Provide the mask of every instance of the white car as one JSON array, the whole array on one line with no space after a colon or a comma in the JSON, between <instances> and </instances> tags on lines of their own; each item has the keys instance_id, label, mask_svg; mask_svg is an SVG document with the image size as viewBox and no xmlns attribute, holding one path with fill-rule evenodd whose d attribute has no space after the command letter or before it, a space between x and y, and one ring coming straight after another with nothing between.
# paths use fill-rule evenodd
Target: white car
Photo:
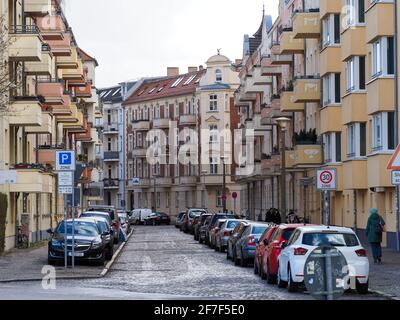
<instances>
[{"instance_id":1,"label":"white car","mask_svg":"<svg viewBox=\"0 0 400 320\"><path fill-rule=\"evenodd\" d=\"M307 258L316 248L326 245L331 245L338 249L345 257L349 267L350 279L356 286L358 293L363 294L368 293L369 279L369 262L366 250L362 247L358 238L352 229L341 227L313 226L304 226L296 229L278 258L278 286L282 288L287 287L292 292L296 291L299 285L304 282L304 269Z\"/></svg>"}]
</instances>

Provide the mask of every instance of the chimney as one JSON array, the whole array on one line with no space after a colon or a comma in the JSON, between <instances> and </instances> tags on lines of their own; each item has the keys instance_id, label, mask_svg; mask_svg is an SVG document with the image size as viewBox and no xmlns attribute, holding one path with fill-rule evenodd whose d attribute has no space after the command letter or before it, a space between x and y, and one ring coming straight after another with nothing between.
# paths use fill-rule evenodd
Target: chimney
<instances>
[{"instance_id":1,"label":"chimney","mask_svg":"<svg viewBox=\"0 0 400 320\"><path fill-rule=\"evenodd\" d=\"M167 76L170 77L178 76L179 74L179 68L177 67L168 67L167 70Z\"/></svg>"},{"instance_id":2,"label":"chimney","mask_svg":"<svg viewBox=\"0 0 400 320\"><path fill-rule=\"evenodd\" d=\"M199 67L199 71L205 70L204 69L203 65L200 65Z\"/></svg>"},{"instance_id":3,"label":"chimney","mask_svg":"<svg viewBox=\"0 0 400 320\"><path fill-rule=\"evenodd\" d=\"M198 68L196 67L188 67L188 73L194 73L198 71Z\"/></svg>"}]
</instances>

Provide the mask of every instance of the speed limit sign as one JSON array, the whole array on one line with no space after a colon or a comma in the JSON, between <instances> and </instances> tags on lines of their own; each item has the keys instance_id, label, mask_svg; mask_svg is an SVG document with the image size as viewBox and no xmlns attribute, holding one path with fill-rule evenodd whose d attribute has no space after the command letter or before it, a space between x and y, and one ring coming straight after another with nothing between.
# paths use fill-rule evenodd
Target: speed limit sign
<instances>
[{"instance_id":1,"label":"speed limit sign","mask_svg":"<svg viewBox=\"0 0 400 320\"><path fill-rule=\"evenodd\" d=\"M332 190L336 190L337 188L337 173L336 169L320 169L322 170L317 170L317 189L327 191Z\"/></svg>"}]
</instances>

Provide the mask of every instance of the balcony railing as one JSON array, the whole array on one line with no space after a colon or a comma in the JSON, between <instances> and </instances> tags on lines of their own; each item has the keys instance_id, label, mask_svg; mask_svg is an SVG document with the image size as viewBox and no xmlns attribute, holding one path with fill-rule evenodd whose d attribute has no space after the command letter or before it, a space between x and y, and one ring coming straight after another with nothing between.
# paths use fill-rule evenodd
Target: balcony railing
<instances>
[{"instance_id":1,"label":"balcony railing","mask_svg":"<svg viewBox=\"0 0 400 320\"><path fill-rule=\"evenodd\" d=\"M105 178L103 181L104 185L104 188L118 188L119 186L119 179L109 179Z\"/></svg>"},{"instance_id":2,"label":"balcony railing","mask_svg":"<svg viewBox=\"0 0 400 320\"><path fill-rule=\"evenodd\" d=\"M119 160L119 152L117 151L106 151L108 152L104 152L104 160Z\"/></svg>"},{"instance_id":3,"label":"balcony railing","mask_svg":"<svg viewBox=\"0 0 400 320\"><path fill-rule=\"evenodd\" d=\"M15 26L11 26L9 33L12 34L39 34L39 30L37 26L33 25L13 25Z\"/></svg>"}]
</instances>

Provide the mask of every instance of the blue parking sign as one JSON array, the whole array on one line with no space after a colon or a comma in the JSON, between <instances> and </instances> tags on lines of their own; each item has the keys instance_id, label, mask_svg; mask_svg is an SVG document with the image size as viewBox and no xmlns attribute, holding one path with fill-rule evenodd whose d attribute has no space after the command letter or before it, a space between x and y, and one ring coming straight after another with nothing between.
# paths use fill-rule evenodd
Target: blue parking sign
<instances>
[{"instance_id":1,"label":"blue parking sign","mask_svg":"<svg viewBox=\"0 0 400 320\"><path fill-rule=\"evenodd\" d=\"M57 151L56 156L56 171L75 171L75 152L73 151Z\"/></svg>"}]
</instances>

